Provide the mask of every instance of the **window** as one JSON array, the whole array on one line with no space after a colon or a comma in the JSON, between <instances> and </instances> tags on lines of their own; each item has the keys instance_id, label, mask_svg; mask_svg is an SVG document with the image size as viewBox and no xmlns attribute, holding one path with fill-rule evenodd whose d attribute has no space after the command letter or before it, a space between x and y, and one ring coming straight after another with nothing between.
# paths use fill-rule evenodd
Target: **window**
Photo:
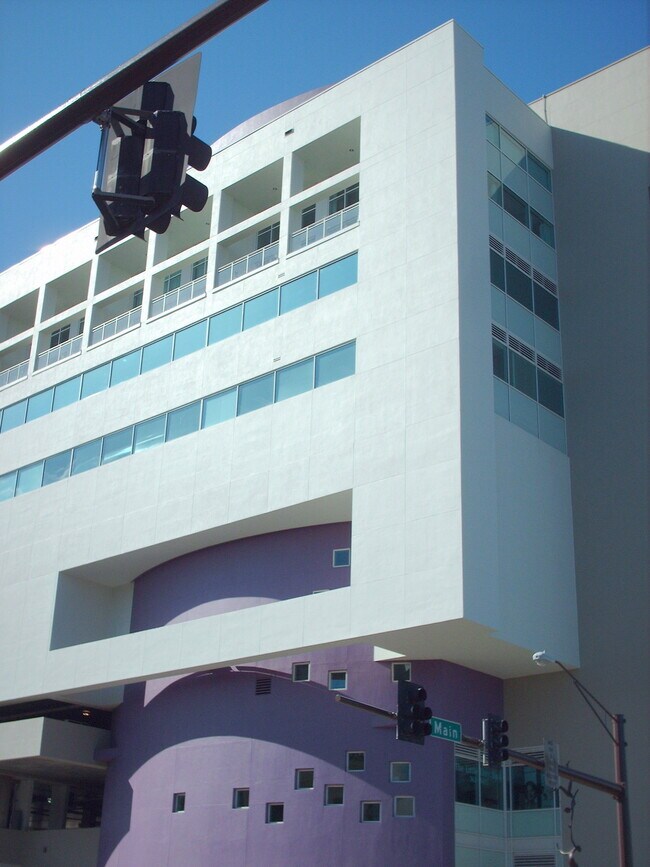
<instances>
[{"instance_id":1,"label":"window","mask_svg":"<svg viewBox=\"0 0 650 867\"><path fill-rule=\"evenodd\" d=\"M43 473L43 461L38 462L18 470L16 489L16 495L27 493L40 487Z\"/></svg>"},{"instance_id":2,"label":"window","mask_svg":"<svg viewBox=\"0 0 650 867\"><path fill-rule=\"evenodd\" d=\"M492 342L493 362L493 374L505 382L508 382L508 374L507 349L505 345L493 338Z\"/></svg>"},{"instance_id":3,"label":"window","mask_svg":"<svg viewBox=\"0 0 650 867\"><path fill-rule=\"evenodd\" d=\"M282 823L284 819L284 803L267 803L266 808L266 823L271 824Z\"/></svg>"},{"instance_id":4,"label":"window","mask_svg":"<svg viewBox=\"0 0 650 867\"><path fill-rule=\"evenodd\" d=\"M390 781L393 783L409 783L411 780L411 762L406 762L398 761L390 763Z\"/></svg>"},{"instance_id":5,"label":"window","mask_svg":"<svg viewBox=\"0 0 650 867\"><path fill-rule=\"evenodd\" d=\"M331 215L348 207L359 202L359 184L357 183L334 194L329 197L329 214Z\"/></svg>"},{"instance_id":6,"label":"window","mask_svg":"<svg viewBox=\"0 0 650 867\"><path fill-rule=\"evenodd\" d=\"M402 680L411 681L411 662L399 662L391 664L392 679L394 682Z\"/></svg>"},{"instance_id":7,"label":"window","mask_svg":"<svg viewBox=\"0 0 650 867\"><path fill-rule=\"evenodd\" d=\"M230 419L235 418L236 408L237 389L233 388L229 390L205 399L203 403L203 414L202 427L206 428Z\"/></svg>"},{"instance_id":8,"label":"window","mask_svg":"<svg viewBox=\"0 0 650 867\"><path fill-rule=\"evenodd\" d=\"M102 440L98 439L91 442L87 443L75 448L73 452L73 457L71 475L81 473L99 466L101 452Z\"/></svg>"},{"instance_id":9,"label":"window","mask_svg":"<svg viewBox=\"0 0 650 867\"><path fill-rule=\"evenodd\" d=\"M50 349L70 340L70 323L53 331L50 336Z\"/></svg>"},{"instance_id":10,"label":"window","mask_svg":"<svg viewBox=\"0 0 650 867\"><path fill-rule=\"evenodd\" d=\"M555 248L554 229L552 224L532 208L530 209L531 231L552 247Z\"/></svg>"},{"instance_id":11,"label":"window","mask_svg":"<svg viewBox=\"0 0 650 867\"><path fill-rule=\"evenodd\" d=\"M159 340L144 347L143 350L141 371L143 374L158 367L170 362L172 357L172 348L173 336L170 335Z\"/></svg>"},{"instance_id":12,"label":"window","mask_svg":"<svg viewBox=\"0 0 650 867\"><path fill-rule=\"evenodd\" d=\"M546 166L529 152L528 155L528 172L531 177L551 192L551 172Z\"/></svg>"},{"instance_id":13,"label":"window","mask_svg":"<svg viewBox=\"0 0 650 867\"><path fill-rule=\"evenodd\" d=\"M490 199L500 206L502 206L502 189L501 182L495 177L492 174L488 173L488 194Z\"/></svg>"},{"instance_id":14,"label":"window","mask_svg":"<svg viewBox=\"0 0 650 867\"><path fill-rule=\"evenodd\" d=\"M532 289L532 282L530 277L529 277L509 262L506 262L506 280L507 294L531 311L533 310Z\"/></svg>"},{"instance_id":15,"label":"window","mask_svg":"<svg viewBox=\"0 0 650 867\"><path fill-rule=\"evenodd\" d=\"M70 449L69 451L50 457L45 460L42 484L44 486L68 477L70 469L72 453Z\"/></svg>"},{"instance_id":16,"label":"window","mask_svg":"<svg viewBox=\"0 0 650 867\"><path fill-rule=\"evenodd\" d=\"M141 350L139 349L124 356L115 359L112 364L111 371L110 386L112 387L139 375L140 370Z\"/></svg>"},{"instance_id":17,"label":"window","mask_svg":"<svg viewBox=\"0 0 650 867\"><path fill-rule=\"evenodd\" d=\"M30 421L38 418L51 412L54 389L50 388L29 398L26 416L26 421Z\"/></svg>"},{"instance_id":18,"label":"window","mask_svg":"<svg viewBox=\"0 0 650 867\"><path fill-rule=\"evenodd\" d=\"M412 796L396 796L394 799L394 816L397 818L411 818L415 816L415 798Z\"/></svg>"},{"instance_id":19,"label":"window","mask_svg":"<svg viewBox=\"0 0 650 867\"><path fill-rule=\"evenodd\" d=\"M282 285L281 289L280 310L281 315L315 300L317 296L318 273L314 271Z\"/></svg>"},{"instance_id":20,"label":"window","mask_svg":"<svg viewBox=\"0 0 650 867\"><path fill-rule=\"evenodd\" d=\"M499 127L497 123L488 116L486 114L486 137L488 141L489 141L497 147L499 147L500 143L499 138Z\"/></svg>"},{"instance_id":21,"label":"window","mask_svg":"<svg viewBox=\"0 0 650 867\"><path fill-rule=\"evenodd\" d=\"M381 802L375 801L361 801L361 822L379 822L381 818Z\"/></svg>"},{"instance_id":22,"label":"window","mask_svg":"<svg viewBox=\"0 0 650 867\"><path fill-rule=\"evenodd\" d=\"M249 796L250 792L248 788L235 788L233 791L233 809L245 809L249 807Z\"/></svg>"},{"instance_id":23,"label":"window","mask_svg":"<svg viewBox=\"0 0 650 867\"><path fill-rule=\"evenodd\" d=\"M110 463L130 455L132 451L133 428L129 427L120 431L105 436L103 441L102 460L102 464Z\"/></svg>"},{"instance_id":24,"label":"window","mask_svg":"<svg viewBox=\"0 0 650 867\"><path fill-rule=\"evenodd\" d=\"M357 282L358 255L355 253L351 255L327 265L320 269L319 276L319 298L323 298Z\"/></svg>"},{"instance_id":25,"label":"window","mask_svg":"<svg viewBox=\"0 0 650 867\"><path fill-rule=\"evenodd\" d=\"M346 770L350 772L361 772L365 771L365 752L361 751L350 751L346 753Z\"/></svg>"},{"instance_id":26,"label":"window","mask_svg":"<svg viewBox=\"0 0 650 867\"><path fill-rule=\"evenodd\" d=\"M292 680L295 682L304 682L310 680L310 663L294 663L292 667Z\"/></svg>"},{"instance_id":27,"label":"window","mask_svg":"<svg viewBox=\"0 0 650 867\"><path fill-rule=\"evenodd\" d=\"M0 501L2 501L13 498L15 490L17 471L15 471L0 476Z\"/></svg>"},{"instance_id":28,"label":"window","mask_svg":"<svg viewBox=\"0 0 650 867\"><path fill-rule=\"evenodd\" d=\"M537 769L525 766L515 766L510 769L512 792L512 810L544 809L556 806L554 792L546 787L544 772Z\"/></svg>"},{"instance_id":29,"label":"window","mask_svg":"<svg viewBox=\"0 0 650 867\"><path fill-rule=\"evenodd\" d=\"M313 789L314 785L314 769L296 769L295 774L295 789Z\"/></svg>"},{"instance_id":30,"label":"window","mask_svg":"<svg viewBox=\"0 0 650 867\"><path fill-rule=\"evenodd\" d=\"M504 259L494 251L490 249L490 278L492 284L503 291L505 291L505 266Z\"/></svg>"},{"instance_id":31,"label":"window","mask_svg":"<svg viewBox=\"0 0 650 867\"><path fill-rule=\"evenodd\" d=\"M142 306L143 294L143 289L139 289L134 292L132 300L132 309Z\"/></svg>"},{"instance_id":32,"label":"window","mask_svg":"<svg viewBox=\"0 0 650 867\"><path fill-rule=\"evenodd\" d=\"M335 568L346 567L350 566L350 548L345 548L343 549L333 549L332 566Z\"/></svg>"},{"instance_id":33,"label":"window","mask_svg":"<svg viewBox=\"0 0 650 867\"><path fill-rule=\"evenodd\" d=\"M244 304L244 308L243 331L259 325L268 320L274 318L278 315L278 289L277 288L251 299Z\"/></svg>"},{"instance_id":34,"label":"window","mask_svg":"<svg viewBox=\"0 0 650 867\"><path fill-rule=\"evenodd\" d=\"M355 344L351 343L323 353L316 357L316 374L315 385L317 388L348 376L354 373L355 365Z\"/></svg>"},{"instance_id":35,"label":"window","mask_svg":"<svg viewBox=\"0 0 650 867\"><path fill-rule=\"evenodd\" d=\"M331 690L343 690L347 689L347 671L330 671L328 678L328 688Z\"/></svg>"},{"instance_id":36,"label":"window","mask_svg":"<svg viewBox=\"0 0 650 867\"><path fill-rule=\"evenodd\" d=\"M168 442L175 439L182 437L199 429L201 405L200 400L193 403L168 413L167 427L165 440Z\"/></svg>"},{"instance_id":37,"label":"window","mask_svg":"<svg viewBox=\"0 0 650 867\"><path fill-rule=\"evenodd\" d=\"M260 249L278 241L279 237L280 223L276 222L270 226L257 232L257 244L256 249Z\"/></svg>"},{"instance_id":38,"label":"window","mask_svg":"<svg viewBox=\"0 0 650 867\"><path fill-rule=\"evenodd\" d=\"M166 415L162 415L140 423L135 426L134 437L134 445L133 449L134 453L140 452L163 443L164 439L166 419Z\"/></svg>"},{"instance_id":39,"label":"window","mask_svg":"<svg viewBox=\"0 0 650 867\"><path fill-rule=\"evenodd\" d=\"M273 403L274 385L274 374L267 374L256 379L240 385L239 389L237 415L242 415Z\"/></svg>"},{"instance_id":40,"label":"window","mask_svg":"<svg viewBox=\"0 0 650 867\"><path fill-rule=\"evenodd\" d=\"M192 281L199 279L205 276L207 272L207 267L208 259L209 258L205 257L197 261L192 264Z\"/></svg>"},{"instance_id":41,"label":"window","mask_svg":"<svg viewBox=\"0 0 650 867\"><path fill-rule=\"evenodd\" d=\"M6 407L2 415L2 433L24 424L28 404L26 399L7 407Z\"/></svg>"},{"instance_id":42,"label":"window","mask_svg":"<svg viewBox=\"0 0 650 867\"><path fill-rule=\"evenodd\" d=\"M55 388L53 406L53 411L69 405L79 400L81 381L81 375L59 384Z\"/></svg>"},{"instance_id":43,"label":"window","mask_svg":"<svg viewBox=\"0 0 650 867\"><path fill-rule=\"evenodd\" d=\"M523 200L507 187L503 185L503 206L505 210L521 223L527 227L528 225L528 207L524 200Z\"/></svg>"},{"instance_id":44,"label":"window","mask_svg":"<svg viewBox=\"0 0 650 867\"><path fill-rule=\"evenodd\" d=\"M456 756L455 765L455 774L456 796L455 798L457 802L471 805L478 805L478 774L479 766L477 761L458 756Z\"/></svg>"},{"instance_id":45,"label":"window","mask_svg":"<svg viewBox=\"0 0 650 867\"><path fill-rule=\"evenodd\" d=\"M166 294L180 288L182 277L182 271L178 270L165 276L163 286L163 294Z\"/></svg>"},{"instance_id":46,"label":"window","mask_svg":"<svg viewBox=\"0 0 650 867\"><path fill-rule=\"evenodd\" d=\"M562 383L552 376L544 372L538 366L537 370L538 390L538 402L558 415L564 417L563 396L563 388Z\"/></svg>"},{"instance_id":47,"label":"window","mask_svg":"<svg viewBox=\"0 0 650 867\"><path fill-rule=\"evenodd\" d=\"M204 348L206 344L206 336L207 320L202 320L192 325L177 332L175 336L173 358L176 360L194 352Z\"/></svg>"},{"instance_id":48,"label":"window","mask_svg":"<svg viewBox=\"0 0 650 867\"><path fill-rule=\"evenodd\" d=\"M177 813L185 811L185 805L186 795L183 791L178 793L174 793L173 798L172 812Z\"/></svg>"},{"instance_id":49,"label":"window","mask_svg":"<svg viewBox=\"0 0 650 867\"><path fill-rule=\"evenodd\" d=\"M210 319L208 344L211 345L240 332L242 327L242 309L243 305L240 304L234 307L213 316Z\"/></svg>"},{"instance_id":50,"label":"window","mask_svg":"<svg viewBox=\"0 0 650 867\"><path fill-rule=\"evenodd\" d=\"M324 802L326 806L339 805L343 805L343 801L344 789L343 785L325 785Z\"/></svg>"},{"instance_id":51,"label":"window","mask_svg":"<svg viewBox=\"0 0 650 867\"><path fill-rule=\"evenodd\" d=\"M314 373L314 364L313 359L308 359L276 371L275 402L280 401L303 393L313 389Z\"/></svg>"},{"instance_id":52,"label":"window","mask_svg":"<svg viewBox=\"0 0 650 867\"><path fill-rule=\"evenodd\" d=\"M509 350L509 378L510 384L535 401L537 397L535 367L532 363L519 354Z\"/></svg>"},{"instance_id":53,"label":"window","mask_svg":"<svg viewBox=\"0 0 650 867\"><path fill-rule=\"evenodd\" d=\"M539 284L535 282L533 283L534 301L534 310L535 314L557 330L559 330L559 322L558 299Z\"/></svg>"},{"instance_id":54,"label":"window","mask_svg":"<svg viewBox=\"0 0 650 867\"><path fill-rule=\"evenodd\" d=\"M313 204L302 209L301 216L301 228L305 228L311 225L315 222L316 218L316 206L317 205Z\"/></svg>"},{"instance_id":55,"label":"window","mask_svg":"<svg viewBox=\"0 0 650 867\"><path fill-rule=\"evenodd\" d=\"M110 363L106 363L83 374L81 394L82 399L107 389L108 387L110 375Z\"/></svg>"}]
</instances>

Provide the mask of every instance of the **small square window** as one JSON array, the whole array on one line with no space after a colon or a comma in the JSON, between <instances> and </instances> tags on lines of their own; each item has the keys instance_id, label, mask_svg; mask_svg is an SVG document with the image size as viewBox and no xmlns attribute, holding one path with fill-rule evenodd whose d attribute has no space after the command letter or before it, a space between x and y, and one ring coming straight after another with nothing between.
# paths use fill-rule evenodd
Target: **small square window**
<instances>
[{"instance_id":1,"label":"small square window","mask_svg":"<svg viewBox=\"0 0 650 867\"><path fill-rule=\"evenodd\" d=\"M330 671L328 679L328 688L331 690L343 690L347 689L347 671Z\"/></svg>"},{"instance_id":2,"label":"small square window","mask_svg":"<svg viewBox=\"0 0 650 867\"><path fill-rule=\"evenodd\" d=\"M173 794L173 803L172 810L174 813L185 812L185 804L186 794L183 792L179 792Z\"/></svg>"},{"instance_id":3,"label":"small square window","mask_svg":"<svg viewBox=\"0 0 650 867\"><path fill-rule=\"evenodd\" d=\"M411 762L390 762L390 781L393 783L409 783L411 780Z\"/></svg>"},{"instance_id":4,"label":"small square window","mask_svg":"<svg viewBox=\"0 0 650 867\"><path fill-rule=\"evenodd\" d=\"M277 823L282 823L284 820L284 803L267 803L266 808L266 823L272 824Z\"/></svg>"},{"instance_id":5,"label":"small square window","mask_svg":"<svg viewBox=\"0 0 650 867\"><path fill-rule=\"evenodd\" d=\"M381 818L381 802L375 801L361 801L361 822L379 822Z\"/></svg>"},{"instance_id":6,"label":"small square window","mask_svg":"<svg viewBox=\"0 0 650 867\"><path fill-rule=\"evenodd\" d=\"M306 228L306 227L314 224L316 220L316 206L317 205L313 204L302 209L301 216L301 228Z\"/></svg>"},{"instance_id":7,"label":"small square window","mask_svg":"<svg viewBox=\"0 0 650 867\"><path fill-rule=\"evenodd\" d=\"M403 680L407 681L411 680L411 662L401 662L399 663L392 663L392 680L395 682Z\"/></svg>"},{"instance_id":8,"label":"small square window","mask_svg":"<svg viewBox=\"0 0 650 867\"><path fill-rule=\"evenodd\" d=\"M314 769L296 769L295 776L295 789L313 789L314 783Z\"/></svg>"},{"instance_id":9,"label":"small square window","mask_svg":"<svg viewBox=\"0 0 650 867\"><path fill-rule=\"evenodd\" d=\"M334 568L343 567L350 567L350 548L344 548L342 549L334 549L333 551L332 564Z\"/></svg>"},{"instance_id":10,"label":"small square window","mask_svg":"<svg viewBox=\"0 0 650 867\"><path fill-rule=\"evenodd\" d=\"M181 287L182 271L178 270L165 276L163 286L163 294L167 294Z\"/></svg>"},{"instance_id":11,"label":"small square window","mask_svg":"<svg viewBox=\"0 0 650 867\"><path fill-rule=\"evenodd\" d=\"M361 772L365 771L365 752L361 751L351 751L346 753L346 769L350 772Z\"/></svg>"},{"instance_id":12,"label":"small square window","mask_svg":"<svg viewBox=\"0 0 650 867\"><path fill-rule=\"evenodd\" d=\"M295 682L304 682L310 680L310 663L294 663L292 667L292 680Z\"/></svg>"},{"instance_id":13,"label":"small square window","mask_svg":"<svg viewBox=\"0 0 650 867\"><path fill-rule=\"evenodd\" d=\"M343 799L344 789L343 785L325 785L325 795L324 802L326 806L339 805L343 805Z\"/></svg>"},{"instance_id":14,"label":"small square window","mask_svg":"<svg viewBox=\"0 0 650 867\"><path fill-rule=\"evenodd\" d=\"M394 799L394 816L398 818L411 818L415 816L415 798L412 796L396 796Z\"/></svg>"},{"instance_id":15,"label":"small square window","mask_svg":"<svg viewBox=\"0 0 650 867\"><path fill-rule=\"evenodd\" d=\"M233 791L233 809L244 809L249 807L249 795L250 793L248 788L235 788Z\"/></svg>"}]
</instances>

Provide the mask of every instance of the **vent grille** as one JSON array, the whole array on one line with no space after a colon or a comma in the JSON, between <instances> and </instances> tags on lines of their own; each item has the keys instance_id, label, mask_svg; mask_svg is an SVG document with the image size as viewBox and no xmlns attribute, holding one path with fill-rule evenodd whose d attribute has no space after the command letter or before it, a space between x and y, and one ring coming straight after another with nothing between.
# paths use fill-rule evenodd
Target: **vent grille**
<instances>
[{"instance_id":1,"label":"vent grille","mask_svg":"<svg viewBox=\"0 0 650 867\"><path fill-rule=\"evenodd\" d=\"M549 291L553 294L557 296L557 288L556 284L546 277L540 272L536 269L533 269L533 277L536 282L543 286Z\"/></svg>"},{"instance_id":2,"label":"vent grille","mask_svg":"<svg viewBox=\"0 0 650 867\"><path fill-rule=\"evenodd\" d=\"M489 237L489 245L491 249L503 256L509 261L514 264L527 274L532 275L534 280L556 296L558 295L557 285L540 271L533 267L523 259L515 252L506 246L491 234Z\"/></svg>"},{"instance_id":3,"label":"vent grille","mask_svg":"<svg viewBox=\"0 0 650 867\"><path fill-rule=\"evenodd\" d=\"M496 338L505 343L507 342L506 331L501 328L493 323L492 326L492 335Z\"/></svg>"},{"instance_id":4,"label":"vent grille","mask_svg":"<svg viewBox=\"0 0 650 867\"><path fill-rule=\"evenodd\" d=\"M510 334L508 337L508 342L510 347L534 363L535 359L535 351Z\"/></svg>"},{"instance_id":5,"label":"vent grille","mask_svg":"<svg viewBox=\"0 0 650 867\"><path fill-rule=\"evenodd\" d=\"M542 369L552 375L559 380L562 381L562 374L561 369L551 362L542 356L538 354L537 357L537 365Z\"/></svg>"},{"instance_id":6,"label":"vent grille","mask_svg":"<svg viewBox=\"0 0 650 867\"><path fill-rule=\"evenodd\" d=\"M504 246L499 240L494 237L490 235L489 240L489 244L491 248L503 256L504 254Z\"/></svg>"},{"instance_id":7,"label":"vent grille","mask_svg":"<svg viewBox=\"0 0 650 867\"><path fill-rule=\"evenodd\" d=\"M542 853L528 854L520 853L514 855L513 863L514 867L555 867L556 862L554 853Z\"/></svg>"},{"instance_id":8,"label":"vent grille","mask_svg":"<svg viewBox=\"0 0 650 867\"><path fill-rule=\"evenodd\" d=\"M266 695L271 693L272 680L271 677L262 677L256 679L255 695Z\"/></svg>"},{"instance_id":9,"label":"vent grille","mask_svg":"<svg viewBox=\"0 0 650 867\"><path fill-rule=\"evenodd\" d=\"M480 757L480 753L478 748L460 744L455 744L455 755L458 756L469 759L478 760Z\"/></svg>"},{"instance_id":10,"label":"vent grille","mask_svg":"<svg viewBox=\"0 0 650 867\"><path fill-rule=\"evenodd\" d=\"M528 275L530 275L531 271L530 265L513 251L506 247L505 252L505 258L509 261L514 264Z\"/></svg>"}]
</instances>

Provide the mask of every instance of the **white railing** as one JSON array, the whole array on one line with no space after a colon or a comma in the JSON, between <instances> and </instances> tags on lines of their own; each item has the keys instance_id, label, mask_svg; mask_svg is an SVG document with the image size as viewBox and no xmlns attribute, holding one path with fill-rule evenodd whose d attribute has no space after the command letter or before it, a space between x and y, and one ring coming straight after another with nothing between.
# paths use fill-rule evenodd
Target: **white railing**
<instances>
[{"instance_id":1,"label":"white railing","mask_svg":"<svg viewBox=\"0 0 650 867\"><path fill-rule=\"evenodd\" d=\"M339 232L359 222L359 204L356 203L309 226L292 233L290 240L290 252L300 249Z\"/></svg>"},{"instance_id":2,"label":"white railing","mask_svg":"<svg viewBox=\"0 0 650 867\"><path fill-rule=\"evenodd\" d=\"M141 322L141 306L138 306L103 323L92 328L89 341L90 345L103 341Z\"/></svg>"},{"instance_id":3,"label":"white railing","mask_svg":"<svg viewBox=\"0 0 650 867\"><path fill-rule=\"evenodd\" d=\"M78 354L81 350L82 334L75 337L50 349L38 354L36 361L35 369L37 370L50 365L58 361L63 360L73 355Z\"/></svg>"},{"instance_id":4,"label":"white railing","mask_svg":"<svg viewBox=\"0 0 650 867\"><path fill-rule=\"evenodd\" d=\"M0 388L24 378L27 377L29 361L26 360L4 370L0 371Z\"/></svg>"},{"instance_id":5,"label":"white railing","mask_svg":"<svg viewBox=\"0 0 650 867\"><path fill-rule=\"evenodd\" d=\"M206 287L206 275L180 287L158 296L151 301L150 310L150 316L155 316L173 309L181 304L199 297L205 295Z\"/></svg>"},{"instance_id":6,"label":"white railing","mask_svg":"<svg viewBox=\"0 0 650 867\"><path fill-rule=\"evenodd\" d=\"M278 242L274 242L234 261L218 269L217 274L217 287L231 281L263 266L269 264L278 260L279 254L279 246Z\"/></svg>"}]
</instances>

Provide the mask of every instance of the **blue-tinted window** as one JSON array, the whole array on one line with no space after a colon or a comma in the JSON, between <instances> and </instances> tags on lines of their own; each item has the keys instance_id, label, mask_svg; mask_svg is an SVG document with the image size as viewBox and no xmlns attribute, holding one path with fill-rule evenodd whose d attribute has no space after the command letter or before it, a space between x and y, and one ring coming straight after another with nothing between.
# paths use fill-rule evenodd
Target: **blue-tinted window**
<instances>
[{"instance_id":1,"label":"blue-tinted window","mask_svg":"<svg viewBox=\"0 0 650 867\"><path fill-rule=\"evenodd\" d=\"M313 359L309 359L276 371L276 387L275 400L280 401L313 389L314 367Z\"/></svg>"},{"instance_id":2,"label":"blue-tinted window","mask_svg":"<svg viewBox=\"0 0 650 867\"><path fill-rule=\"evenodd\" d=\"M328 688L331 690L343 690L347 689L347 671L343 670L338 671L333 671L329 672L328 681Z\"/></svg>"},{"instance_id":3,"label":"blue-tinted window","mask_svg":"<svg viewBox=\"0 0 650 867\"><path fill-rule=\"evenodd\" d=\"M71 463L72 451L67 451L47 458L44 463L44 467L42 484L45 486L65 478L69 476Z\"/></svg>"},{"instance_id":4,"label":"blue-tinted window","mask_svg":"<svg viewBox=\"0 0 650 867\"><path fill-rule=\"evenodd\" d=\"M507 294L511 297L530 310L533 311L532 286L531 278L510 263L506 261L506 280Z\"/></svg>"},{"instance_id":5,"label":"blue-tinted window","mask_svg":"<svg viewBox=\"0 0 650 867\"><path fill-rule=\"evenodd\" d=\"M534 400L536 400L536 383L535 366L521 355L510 350L509 353L510 384Z\"/></svg>"},{"instance_id":6,"label":"blue-tinted window","mask_svg":"<svg viewBox=\"0 0 650 867\"><path fill-rule=\"evenodd\" d=\"M198 401L194 403L168 413L168 417L166 437L166 441L170 441L193 432L199 429L201 401Z\"/></svg>"},{"instance_id":7,"label":"blue-tinted window","mask_svg":"<svg viewBox=\"0 0 650 867\"><path fill-rule=\"evenodd\" d=\"M532 208L530 210L530 227L532 232L552 247L555 247L554 228L552 224Z\"/></svg>"},{"instance_id":8,"label":"blue-tinted window","mask_svg":"<svg viewBox=\"0 0 650 867\"><path fill-rule=\"evenodd\" d=\"M530 176L550 191L551 189L551 174L549 169L535 157L532 154L528 153L528 172Z\"/></svg>"},{"instance_id":9,"label":"blue-tinted window","mask_svg":"<svg viewBox=\"0 0 650 867\"><path fill-rule=\"evenodd\" d=\"M4 409L2 417L2 424L1 431L4 432L12 429L24 423L27 409L27 400L25 399Z\"/></svg>"},{"instance_id":10,"label":"blue-tinted window","mask_svg":"<svg viewBox=\"0 0 650 867\"><path fill-rule=\"evenodd\" d=\"M234 417L236 413L237 391L236 387L229 390L212 396L204 400L202 428L205 428L225 421Z\"/></svg>"},{"instance_id":11,"label":"blue-tinted window","mask_svg":"<svg viewBox=\"0 0 650 867\"><path fill-rule=\"evenodd\" d=\"M356 253L321 268L319 274L319 297L324 297L357 282L357 271L358 257Z\"/></svg>"},{"instance_id":12,"label":"blue-tinted window","mask_svg":"<svg viewBox=\"0 0 650 867\"><path fill-rule=\"evenodd\" d=\"M106 464L123 458L131 454L132 450L133 428L130 427L105 436L103 441L102 458L102 464Z\"/></svg>"},{"instance_id":13,"label":"blue-tinted window","mask_svg":"<svg viewBox=\"0 0 650 867\"><path fill-rule=\"evenodd\" d=\"M313 301L317 298L317 272L312 272L285 284L281 288L280 309L280 313L283 314Z\"/></svg>"},{"instance_id":14,"label":"blue-tinted window","mask_svg":"<svg viewBox=\"0 0 650 867\"><path fill-rule=\"evenodd\" d=\"M30 421L38 418L51 412L54 393L54 389L51 388L47 390L34 395L29 398L28 406L26 416L26 421Z\"/></svg>"},{"instance_id":15,"label":"blue-tinted window","mask_svg":"<svg viewBox=\"0 0 650 867\"><path fill-rule=\"evenodd\" d=\"M351 343L326 352L316 357L316 373L315 386L318 387L322 386L353 374L355 369L355 344Z\"/></svg>"},{"instance_id":16,"label":"blue-tinted window","mask_svg":"<svg viewBox=\"0 0 650 867\"><path fill-rule=\"evenodd\" d=\"M505 263L503 257L499 255L494 251L490 249L490 275L491 283L498 288L505 291Z\"/></svg>"},{"instance_id":17,"label":"blue-tinted window","mask_svg":"<svg viewBox=\"0 0 650 867\"><path fill-rule=\"evenodd\" d=\"M344 548L342 549L333 549L332 565L336 568L345 567L350 567L350 548Z\"/></svg>"},{"instance_id":18,"label":"blue-tinted window","mask_svg":"<svg viewBox=\"0 0 650 867\"><path fill-rule=\"evenodd\" d=\"M503 208L516 219L524 225L528 227L528 206L523 200L507 187L503 186Z\"/></svg>"},{"instance_id":19,"label":"blue-tinted window","mask_svg":"<svg viewBox=\"0 0 650 867\"><path fill-rule=\"evenodd\" d=\"M492 343L493 349L493 374L506 382L508 381L508 372L507 349L505 345L499 341L493 339Z\"/></svg>"},{"instance_id":20,"label":"blue-tinted window","mask_svg":"<svg viewBox=\"0 0 650 867\"><path fill-rule=\"evenodd\" d=\"M172 353L172 334L143 348L141 373L145 373L171 361Z\"/></svg>"},{"instance_id":21,"label":"blue-tinted window","mask_svg":"<svg viewBox=\"0 0 650 867\"><path fill-rule=\"evenodd\" d=\"M490 199L500 206L502 206L502 189L501 182L495 177L492 174L488 173L488 194Z\"/></svg>"},{"instance_id":22,"label":"blue-tinted window","mask_svg":"<svg viewBox=\"0 0 650 867\"><path fill-rule=\"evenodd\" d=\"M534 293L534 310L535 314L556 329L559 329L559 322L558 299L544 288L535 282L533 283Z\"/></svg>"},{"instance_id":23,"label":"blue-tinted window","mask_svg":"<svg viewBox=\"0 0 650 867\"><path fill-rule=\"evenodd\" d=\"M242 306L241 304L215 315L210 318L209 333L208 343L211 345L240 332L242 327Z\"/></svg>"},{"instance_id":24,"label":"blue-tinted window","mask_svg":"<svg viewBox=\"0 0 650 867\"><path fill-rule=\"evenodd\" d=\"M81 397L85 398L108 388L110 372L110 362L98 367L83 374L83 380L82 384Z\"/></svg>"},{"instance_id":25,"label":"blue-tinted window","mask_svg":"<svg viewBox=\"0 0 650 867\"><path fill-rule=\"evenodd\" d=\"M263 376L239 386L237 415L241 415L263 407L273 402L274 374L267 374Z\"/></svg>"},{"instance_id":26,"label":"blue-tinted window","mask_svg":"<svg viewBox=\"0 0 650 867\"><path fill-rule=\"evenodd\" d=\"M79 400L81 384L81 376L78 376L59 384L55 388L53 407L53 411L67 406Z\"/></svg>"},{"instance_id":27,"label":"blue-tinted window","mask_svg":"<svg viewBox=\"0 0 650 867\"><path fill-rule=\"evenodd\" d=\"M189 354L204 348L206 344L206 336L207 320L202 320L189 327L177 332L175 336L174 349L174 360L181 358Z\"/></svg>"},{"instance_id":28,"label":"blue-tinted window","mask_svg":"<svg viewBox=\"0 0 650 867\"><path fill-rule=\"evenodd\" d=\"M112 366L110 385L115 386L139 375L140 371L141 351L142 350L138 349L113 361Z\"/></svg>"},{"instance_id":29,"label":"blue-tinted window","mask_svg":"<svg viewBox=\"0 0 650 867\"><path fill-rule=\"evenodd\" d=\"M0 476L0 501L6 500L12 498L14 495L15 484L16 484L17 471L15 471Z\"/></svg>"},{"instance_id":30,"label":"blue-tinted window","mask_svg":"<svg viewBox=\"0 0 650 867\"><path fill-rule=\"evenodd\" d=\"M164 443L165 433L166 415L162 415L135 425L133 451L138 452Z\"/></svg>"},{"instance_id":31,"label":"blue-tinted window","mask_svg":"<svg viewBox=\"0 0 650 867\"><path fill-rule=\"evenodd\" d=\"M494 121L490 117L486 115L486 137L488 141L489 141L497 147L499 147L500 143L499 138L499 128L498 124Z\"/></svg>"},{"instance_id":32,"label":"blue-tinted window","mask_svg":"<svg viewBox=\"0 0 650 867\"><path fill-rule=\"evenodd\" d=\"M40 487L43 473L43 460L36 463L18 470L16 489L16 495L27 493Z\"/></svg>"},{"instance_id":33,"label":"blue-tinted window","mask_svg":"<svg viewBox=\"0 0 650 867\"><path fill-rule=\"evenodd\" d=\"M243 329L245 330L260 324L278 315L278 291L277 288L251 299L244 304L244 314Z\"/></svg>"},{"instance_id":34,"label":"blue-tinted window","mask_svg":"<svg viewBox=\"0 0 650 867\"><path fill-rule=\"evenodd\" d=\"M538 368L537 370L538 384L538 398L540 403L560 416L564 417L563 396L563 387L561 382Z\"/></svg>"},{"instance_id":35,"label":"blue-tinted window","mask_svg":"<svg viewBox=\"0 0 650 867\"><path fill-rule=\"evenodd\" d=\"M73 451L73 456L71 476L99 466L102 442L100 438L77 447Z\"/></svg>"}]
</instances>

